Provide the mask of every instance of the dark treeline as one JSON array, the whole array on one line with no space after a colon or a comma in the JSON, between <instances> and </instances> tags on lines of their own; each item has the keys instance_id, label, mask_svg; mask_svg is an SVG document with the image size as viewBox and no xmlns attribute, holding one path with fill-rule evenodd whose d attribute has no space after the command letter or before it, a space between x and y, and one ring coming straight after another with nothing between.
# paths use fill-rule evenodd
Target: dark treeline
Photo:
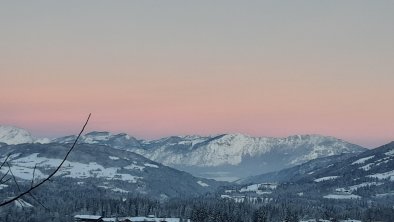
<instances>
[{"instance_id":1,"label":"dark treeline","mask_svg":"<svg viewBox=\"0 0 394 222\"><path fill-rule=\"evenodd\" d=\"M348 201L312 199L290 197L278 197L268 204L236 203L231 200L220 199L216 194L203 196L172 199L160 201L150 197L132 194L122 194L99 188L92 185L77 186L67 180L55 180L34 192L35 197L46 207L42 206L31 197L27 196L23 199L35 207L16 207L12 205L0 209L0 221L13 222L27 221L34 222L50 221L55 222L71 222L75 214L83 214L102 215L106 217L127 216L142 216L153 214L159 217L171 217L188 218L195 222L242 222L297 221L301 219L314 218L330 219L334 221L350 218L365 221L391 221L394 216L394 210L391 203L383 201L372 203L368 201L354 200ZM1 192L1 197L8 196L5 192Z\"/></svg>"},{"instance_id":2,"label":"dark treeline","mask_svg":"<svg viewBox=\"0 0 394 222\"><path fill-rule=\"evenodd\" d=\"M188 218L196 222L257 222L280 221L298 222L302 218L317 218L330 219L337 222L340 219L349 218L360 219L364 221L389 221L393 218L394 212L393 208L383 207L366 208L352 206L328 205L316 206L293 203L273 203L259 206L246 203L238 203L228 200L224 200L207 197L195 198L187 200L173 200L163 203L143 197L128 197L126 200L122 199L100 199L96 198L76 199L72 202L57 203L56 201L49 201L46 203L51 209L48 211L41 207L29 208L20 208L10 207L2 210L0 220L9 222L26 221L36 222L43 221L64 222L73 221L73 215L78 214L86 214L103 215L108 217L123 216L136 216L153 214L160 217L173 217Z\"/></svg>"}]
</instances>

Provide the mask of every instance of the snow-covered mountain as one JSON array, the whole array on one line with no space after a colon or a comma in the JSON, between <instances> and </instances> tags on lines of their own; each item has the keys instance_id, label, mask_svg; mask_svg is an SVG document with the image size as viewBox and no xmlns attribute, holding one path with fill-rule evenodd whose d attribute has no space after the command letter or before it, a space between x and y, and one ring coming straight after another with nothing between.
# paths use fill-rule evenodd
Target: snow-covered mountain
<instances>
[{"instance_id":1,"label":"snow-covered mountain","mask_svg":"<svg viewBox=\"0 0 394 222\"><path fill-rule=\"evenodd\" d=\"M196 176L221 180L231 181L258 174L275 171L301 164L313 159L347 153L356 153L366 150L361 147L336 138L317 135L299 135L283 138L261 137L255 137L239 134L227 134L211 136L173 136L155 140L140 140L123 133L115 134L108 132L99 132L95 131L85 134L80 138L79 143L103 145L118 149L131 151L139 154L149 159L177 169L189 172ZM0 142L10 144L33 143L47 143L46 139L36 139L27 131L19 128L2 126L0 130ZM50 142L63 144L72 143L77 136L72 135L55 139Z\"/></svg>"},{"instance_id":2,"label":"snow-covered mountain","mask_svg":"<svg viewBox=\"0 0 394 222\"><path fill-rule=\"evenodd\" d=\"M357 154L346 154L316 159L294 167L275 172L258 175L236 181L241 184L248 183L259 183L271 181L282 182L296 182L301 180L312 181L319 180L319 178L324 178L339 179L339 176L346 178L352 177L353 180L365 177L367 178L386 179L394 181L394 142L389 143L389 144Z\"/></svg>"},{"instance_id":3,"label":"snow-covered mountain","mask_svg":"<svg viewBox=\"0 0 394 222\"><path fill-rule=\"evenodd\" d=\"M345 153L356 153L365 150L361 147L336 138L317 135L300 135L283 138L261 137L253 137L240 134L226 134L214 136L174 136L151 141L143 140L139 140L125 134L113 134L106 132L92 132L83 136L81 142L95 144L102 144L121 149L129 150L142 155L147 158L165 165L189 172L195 175L208 178L231 181L242 177L254 175L258 173L274 171L300 164L313 159ZM54 140L54 142L65 143L71 142L76 136L69 136Z\"/></svg>"},{"instance_id":4,"label":"snow-covered mountain","mask_svg":"<svg viewBox=\"0 0 394 222\"><path fill-rule=\"evenodd\" d=\"M75 186L88 187L94 187L112 192L129 193L137 193L144 194L161 199L169 197L176 197L201 194L215 190L222 183L212 180L195 177L187 173L168 167L156 162L152 161L132 152L116 149L107 146L86 144L79 144L73 151L55 177ZM69 148L69 144L65 145L54 143L48 144L30 144L10 145L2 146L0 150L0 162L2 162L7 155L11 154L8 160L11 166L12 171L18 180L29 182L32 178L33 173L36 163L37 165L34 174L37 181L44 178L52 172L60 163L66 152ZM8 172L8 168L4 167L0 169L0 174Z\"/></svg>"},{"instance_id":5,"label":"snow-covered mountain","mask_svg":"<svg viewBox=\"0 0 394 222\"><path fill-rule=\"evenodd\" d=\"M5 143L11 145L15 144L30 143L47 143L51 140L45 138L39 139L36 138L31 135L28 131L24 129L11 126L8 126L0 125L0 143Z\"/></svg>"},{"instance_id":6,"label":"snow-covered mountain","mask_svg":"<svg viewBox=\"0 0 394 222\"><path fill-rule=\"evenodd\" d=\"M95 132L91 132L84 135L79 138L79 143L96 144L111 146L111 147L116 148L122 149L134 147L141 147L141 141L137 140L137 139L126 134L125 133L115 134L108 132L101 132L93 131ZM70 136L63 137L57 138L52 140L52 142L59 143L73 143L76 138L75 134Z\"/></svg>"},{"instance_id":7,"label":"snow-covered mountain","mask_svg":"<svg viewBox=\"0 0 394 222\"><path fill-rule=\"evenodd\" d=\"M283 156L290 155L290 152L305 150L309 151L303 155L298 155L297 158L292 158L289 164L298 164L321 157L335 155L341 153L348 153L363 150L358 146L331 137L327 137L316 135L301 135L284 138L252 137L240 134L226 134L215 137L171 137L145 143L145 149L134 150L151 159L167 164L198 166L204 166L208 167L212 166L229 165L240 165L245 158L258 156L269 153L283 151ZM170 153L172 155L163 155L163 153Z\"/></svg>"},{"instance_id":8,"label":"snow-covered mountain","mask_svg":"<svg viewBox=\"0 0 394 222\"><path fill-rule=\"evenodd\" d=\"M291 191L295 193L299 193L309 198L319 196L326 199L360 199L376 201L380 202L383 199L394 201L394 142L357 154L340 155L313 160L303 164L276 172L269 173L251 177L237 181L240 184L256 184L272 182L282 184L284 190Z\"/></svg>"}]
</instances>

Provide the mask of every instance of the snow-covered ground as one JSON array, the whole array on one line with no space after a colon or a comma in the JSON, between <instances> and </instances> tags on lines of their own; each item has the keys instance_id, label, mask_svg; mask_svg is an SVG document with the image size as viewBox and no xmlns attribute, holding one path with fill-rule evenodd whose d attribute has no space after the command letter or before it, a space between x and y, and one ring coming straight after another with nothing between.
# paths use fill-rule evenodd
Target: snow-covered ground
<instances>
[{"instance_id":1,"label":"snow-covered ground","mask_svg":"<svg viewBox=\"0 0 394 222\"><path fill-rule=\"evenodd\" d=\"M351 194L331 194L323 196L323 198L330 199L360 199L361 197L357 195Z\"/></svg>"},{"instance_id":2,"label":"snow-covered ground","mask_svg":"<svg viewBox=\"0 0 394 222\"><path fill-rule=\"evenodd\" d=\"M75 178L82 178L93 177L104 178L108 180L120 180L127 181L131 183L136 183L138 179L142 179L139 177L128 174L122 174L117 172L121 168L113 167L106 168L97 163L91 162L87 164L76 162L71 162L66 160L56 176L61 176ZM33 153L31 155L13 160L11 162L11 169L16 177L27 180L31 180L33 175L34 167L37 163L37 167L52 168L57 167L62 160L60 159L52 159L38 156L38 153ZM48 175L42 173L39 169L35 169L35 178L43 178ZM9 169L3 167L0 171L4 173Z\"/></svg>"},{"instance_id":3,"label":"snow-covered ground","mask_svg":"<svg viewBox=\"0 0 394 222\"><path fill-rule=\"evenodd\" d=\"M119 160L121 158L113 156L109 156L109 159L114 160Z\"/></svg>"},{"instance_id":4,"label":"snow-covered ground","mask_svg":"<svg viewBox=\"0 0 394 222\"><path fill-rule=\"evenodd\" d=\"M339 177L340 176L328 176L326 177L318 178L313 181L317 182L320 182L329 180L333 180Z\"/></svg>"},{"instance_id":5,"label":"snow-covered ground","mask_svg":"<svg viewBox=\"0 0 394 222\"><path fill-rule=\"evenodd\" d=\"M110 189L113 191L123 193L129 193L129 191L123 189L117 188L112 188L114 189Z\"/></svg>"},{"instance_id":6,"label":"snow-covered ground","mask_svg":"<svg viewBox=\"0 0 394 222\"><path fill-rule=\"evenodd\" d=\"M28 208L33 207L33 205L27 202L22 199L17 200L19 201L14 201L15 206L19 208Z\"/></svg>"},{"instance_id":7,"label":"snow-covered ground","mask_svg":"<svg viewBox=\"0 0 394 222\"><path fill-rule=\"evenodd\" d=\"M230 199L238 203L242 202L247 201L251 203L267 203L273 200L272 199L272 198L268 196L273 193L271 192L276 189L278 185L275 183L259 183L257 184L253 184L243 187L242 186L240 190L236 189L226 190L223 192L226 194L221 195L221 198L228 199Z\"/></svg>"},{"instance_id":8,"label":"snow-covered ground","mask_svg":"<svg viewBox=\"0 0 394 222\"><path fill-rule=\"evenodd\" d=\"M143 166L136 165L134 162L133 164L131 164L122 168L132 170L138 170L143 171L145 167Z\"/></svg>"},{"instance_id":9,"label":"snow-covered ground","mask_svg":"<svg viewBox=\"0 0 394 222\"><path fill-rule=\"evenodd\" d=\"M201 186L206 187L210 186L209 185L201 181L197 181L197 183Z\"/></svg>"},{"instance_id":10,"label":"snow-covered ground","mask_svg":"<svg viewBox=\"0 0 394 222\"><path fill-rule=\"evenodd\" d=\"M111 190L115 192L125 193L129 193L129 191L125 190L120 188L107 186L101 185L96 187L102 188L107 190Z\"/></svg>"},{"instance_id":11,"label":"snow-covered ground","mask_svg":"<svg viewBox=\"0 0 394 222\"><path fill-rule=\"evenodd\" d=\"M258 190L260 184L253 184L251 185L250 185L246 187L241 188L240 191L241 192L254 192Z\"/></svg>"},{"instance_id":12,"label":"snow-covered ground","mask_svg":"<svg viewBox=\"0 0 394 222\"><path fill-rule=\"evenodd\" d=\"M352 163L352 165L358 164L362 164L366 162L366 161L371 159L375 157L375 155L373 155L368 157L362 158Z\"/></svg>"},{"instance_id":13,"label":"snow-covered ground","mask_svg":"<svg viewBox=\"0 0 394 222\"><path fill-rule=\"evenodd\" d=\"M256 192L264 190L273 190L277 188L277 184L269 183L260 183L258 184L254 184L244 187L243 186L240 190L241 194L243 192Z\"/></svg>"},{"instance_id":14,"label":"snow-covered ground","mask_svg":"<svg viewBox=\"0 0 394 222\"><path fill-rule=\"evenodd\" d=\"M365 171L369 171L372 167L372 166L376 165L374 163L370 163L364 166L358 168L361 169Z\"/></svg>"},{"instance_id":15,"label":"snow-covered ground","mask_svg":"<svg viewBox=\"0 0 394 222\"><path fill-rule=\"evenodd\" d=\"M392 150L391 150L385 153L385 155L390 156L394 156L394 149Z\"/></svg>"},{"instance_id":16,"label":"snow-covered ground","mask_svg":"<svg viewBox=\"0 0 394 222\"><path fill-rule=\"evenodd\" d=\"M252 203L259 203L257 202L264 203L268 203L274 200L272 199L274 198L266 197L254 197L242 195L221 195L221 198L224 199L228 199L232 200L237 203L242 203L246 201Z\"/></svg>"},{"instance_id":17,"label":"snow-covered ground","mask_svg":"<svg viewBox=\"0 0 394 222\"><path fill-rule=\"evenodd\" d=\"M391 193L386 193L376 194L376 197L381 198L389 196L394 196L394 192L389 192Z\"/></svg>"},{"instance_id":18,"label":"snow-covered ground","mask_svg":"<svg viewBox=\"0 0 394 222\"><path fill-rule=\"evenodd\" d=\"M339 192L344 192L348 191L352 192L357 190L359 188L371 186L378 186L383 184L384 183L376 182L365 182L363 183L351 186L347 188L337 188L336 191Z\"/></svg>"},{"instance_id":19,"label":"snow-covered ground","mask_svg":"<svg viewBox=\"0 0 394 222\"><path fill-rule=\"evenodd\" d=\"M147 163L143 164L148 167L155 168L159 168L159 166L154 164Z\"/></svg>"},{"instance_id":20,"label":"snow-covered ground","mask_svg":"<svg viewBox=\"0 0 394 222\"><path fill-rule=\"evenodd\" d=\"M384 173L380 173L366 176L368 177L380 179L391 179L389 180L394 181L394 170L390 171Z\"/></svg>"}]
</instances>

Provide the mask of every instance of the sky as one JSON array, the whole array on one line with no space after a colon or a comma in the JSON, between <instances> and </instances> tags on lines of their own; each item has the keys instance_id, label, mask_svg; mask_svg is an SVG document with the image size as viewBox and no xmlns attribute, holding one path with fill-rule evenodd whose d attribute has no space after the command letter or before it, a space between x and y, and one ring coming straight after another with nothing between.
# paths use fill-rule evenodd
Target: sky
<instances>
[{"instance_id":1,"label":"sky","mask_svg":"<svg viewBox=\"0 0 394 222\"><path fill-rule=\"evenodd\" d=\"M170 1L10 1L0 2L0 124L18 126L29 130L36 136L54 137L78 133L88 114L93 113L87 131L102 130L116 132L125 132L138 138L152 139L173 135L203 135L227 133L242 133L254 136L283 137L298 134L319 134L333 136L367 147L375 147L394 140L394 1Z\"/></svg>"}]
</instances>

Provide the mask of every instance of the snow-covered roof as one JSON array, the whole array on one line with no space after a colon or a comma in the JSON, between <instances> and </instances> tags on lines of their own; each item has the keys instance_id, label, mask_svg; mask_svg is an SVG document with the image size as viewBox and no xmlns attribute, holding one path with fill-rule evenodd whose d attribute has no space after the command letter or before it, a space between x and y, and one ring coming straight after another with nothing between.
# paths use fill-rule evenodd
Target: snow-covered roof
<instances>
[{"instance_id":1,"label":"snow-covered roof","mask_svg":"<svg viewBox=\"0 0 394 222\"><path fill-rule=\"evenodd\" d=\"M138 222L142 221L153 222L159 222L163 221L170 222L178 222L181 220L178 218L165 218L149 217L120 217L119 220L120 221L127 219L131 220L129 221L134 221Z\"/></svg>"},{"instance_id":2,"label":"snow-covered roof","mask_svg":"<svg viewBox=\"0 0 394 222\"><path fill-rule=\"evenodd\" d=\"M90 215L75 215L74 218L77 219L90 219L97 220L101 218L102 218L102 216Z\"/></svg>"}]
</instances>

